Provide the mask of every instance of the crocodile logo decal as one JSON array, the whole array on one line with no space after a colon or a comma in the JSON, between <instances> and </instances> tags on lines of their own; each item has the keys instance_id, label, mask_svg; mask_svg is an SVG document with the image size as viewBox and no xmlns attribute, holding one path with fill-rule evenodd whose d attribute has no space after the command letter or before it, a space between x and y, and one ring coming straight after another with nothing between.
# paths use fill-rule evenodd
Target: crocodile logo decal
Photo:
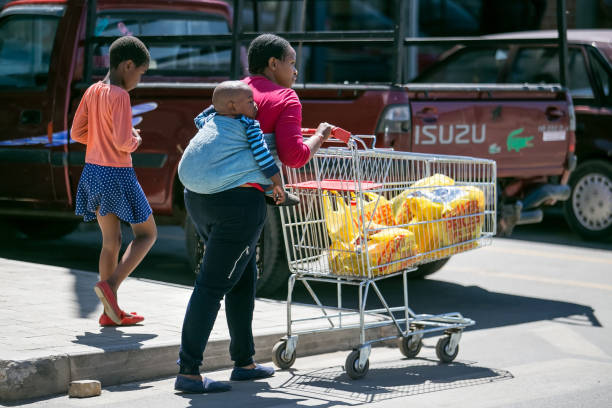
<instances>
[{"instance_id":1,"label":"crocodile logo decal","mask_svg":"<svg viewBox=\"0 0 612 408\"><path fill-rule=\"evenodd\" d=\"M507 140L507 148L509 152L513 150L517 152L524 148L533 147L531 140L535 137L531 136L525 137L518 136L523 132L524 128L520 128L513 131L508 135Z\"/></svg>"}]
</instances>

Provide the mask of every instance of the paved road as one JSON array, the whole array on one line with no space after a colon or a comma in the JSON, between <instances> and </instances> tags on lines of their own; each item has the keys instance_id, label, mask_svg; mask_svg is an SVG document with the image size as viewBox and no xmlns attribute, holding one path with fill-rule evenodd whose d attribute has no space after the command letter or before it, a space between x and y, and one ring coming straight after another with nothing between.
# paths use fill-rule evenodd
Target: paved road
<instances>
[{"instance_id":1,"label":"paved road","mask_svg":"<svg viewBox=\"0 0 612 408\"><path fill-rule=\"evenodd\" d=\"M279 372L274 379L247 384L235 384L231 405L248 404L256 407L305 405L310 406L406 406L535 407L604 407L612 401L612 293L612 243L585 243L568 231L560 218L554 216L542 225L519 228L513 239L494 239L492 246L456 256L439 272L424 280L410 283L410 305L418 314L457 311L476 320L478 324L463 334L458 359L451 365L439 365L435 357L435 337L424 339L425 347L416 360L402 359L396 348L373 348L371 356L371 368L367 378L356 382L350 381L342 371L347 352L299 358L291 371ZM172 392L172 378L157 381L134 383L106 388L101 397L85 400L72 400L62 396L31 403L28 407L114 406L119 407L226 407L228 395L180 396ZM63 239L49 242L26 240L18 237L3 244L0 249L0 256L95 271L98 234L95 229L84 228ZM153 252L138 271L138 275L185 283L192 280L182 248L182 233L177 227L160 227L160 238ZM381 290L390 304L399 304L401 300L400 280L388 279L381 282ZM315 290L325 303L334 304L335 288L315 284ZM295 295L297 301L308 301L307 292L299 289ZM354 296L348 291L343 294L347 306L354 303ZM228 371L212 373L216 379L227 379ZM281 299L286 295L282 291L273 297Z\"/></svg>"}]
</instances>

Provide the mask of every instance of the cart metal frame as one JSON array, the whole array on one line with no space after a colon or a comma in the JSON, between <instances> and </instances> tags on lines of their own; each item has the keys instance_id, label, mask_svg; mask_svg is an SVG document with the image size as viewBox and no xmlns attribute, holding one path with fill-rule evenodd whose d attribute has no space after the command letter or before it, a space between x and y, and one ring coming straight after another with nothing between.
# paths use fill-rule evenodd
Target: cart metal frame
<instances>
[{"instance_id":1,"label":"cart metal frame","mask_svg":"<svg viewBox=\"0 0 612 408\"><path fill-rule=\"evenodd\" d=\"M397 338L400 350L407 358L415 357L421 349L423 336L430 333L444 332L436 347L436 353L442 362L451 363L456 356L463 328L476 324L474 320L464 317L458 312L438 314L417 314L409 307L408 286L408 274L429 255L429 261L443 257L440 251L463 252L467 246L487 246L495 232L496 170L494 161L467 157L431 155L391 151L387 149L374 149L375 141L373 136L351 136L346 147L321 149L303 169L285 169L285 182L288 190L301 197L302 203L294 208L284 207L281 211L283 233L291 275L288 280L287 310L287 335L273 347L273 362L281 368L290 368L295 360L299 334L359 328L359 344L347 357L345 369L350 378L357 379L365 376L369 368L369 360L372 344ZM392 260L381 265L371 265L367 238L361 242L365 252L360 254L367 269L352 275L340 275L331 270L328 249L330 240L323 211L326 179L330 178L353 184L354 189L344 197L357 199L357 214L362 221L358 233L360 237L368 237L371 220L367 221L363 206L364 192L375 192L381 195L390 195L413 183L416 179L444 173L460 178L458 184L474 186L484 190L485 204L483 212L457 216L446 219L451 222L468 222L476 216L484 218L478 237L435 248L427 253L411 257L417 259L409 267L386 274L383 269L405 261L410 257ZM321 312L321 316L293 319L291 312L293 291L297 281L301 281ZM403 305L394 307L389 305L377 283L381 280L396 277L402 275ZM309 282L321 282L337 285L337 303L335 308L324 306ZM357 286L358 296L358 309L343 308L342 286ZM398 334L367 340L366 330L384 326L394 326ZM294 330L294 325L302 322L326 320L327 326L312 329ZM367 310L367 303L371 290L383 306ZM298 187L305 181L317 185L306 190ZM398 180L411 174L411 180ZM358 323L349 320L358 315ZM327 312L334 308L334 314Z\"/></svg>"}]
</instances>

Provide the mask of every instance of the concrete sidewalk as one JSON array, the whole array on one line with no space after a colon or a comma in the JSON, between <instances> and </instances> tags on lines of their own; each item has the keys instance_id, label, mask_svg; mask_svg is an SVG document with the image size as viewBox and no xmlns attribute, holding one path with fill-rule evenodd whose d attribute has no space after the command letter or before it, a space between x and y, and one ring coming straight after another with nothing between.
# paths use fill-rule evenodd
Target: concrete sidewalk
<instances>
[{"instance_id":1,"label":"concrete sidewalk","mask_svg":"<svg viewBox=\"0 0 612 408\"><path fill-rule=\"evenodd\" d=\"M100 327L97 321L103 309L93 290L98 275L88 272L0 258L0 328L0 401L18 400L67 392L70 381L86 379L100 380L103 387L133 381L174 375L178 370L177 361L183 316L192 288L133 278L128 278L121 287L119 294L121 306L128 312L138 312L147 318L142 325L126 327ZM261 362L270 361L274 344L286 333L286 302L256 299L253 327L257 352L255 359ZM303 334L299 336L297 356L301 356L350 349L359 342L358 328ZM222 305L204 357L203 372L230 367L228 330ZM293 320L321 315L320 309L305 305L293 304L292 310ZM325 321L303 322L296 328L305 330L328 327ZM384 337L392 328L388 326L369 331L368 337ZM343 324L358 323L357 316L343 318Z\"/></svg>"}]
</instances>

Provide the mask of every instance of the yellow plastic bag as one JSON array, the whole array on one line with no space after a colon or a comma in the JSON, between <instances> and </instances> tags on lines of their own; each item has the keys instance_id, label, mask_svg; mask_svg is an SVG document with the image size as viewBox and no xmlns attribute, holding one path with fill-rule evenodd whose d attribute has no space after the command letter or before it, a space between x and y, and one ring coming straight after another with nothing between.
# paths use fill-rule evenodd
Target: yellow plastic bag
<instances>
[{"instance_id":1,"label":"yellow plastic bag","mask_svg":"<svg viewBox=\"0 0 612 408\"><path fill-rule=\"evenodd\" d=\"M359 229L358 218L354 209L349 206L341 196L336 191L328 190L327 194L323 194L323 208L327 230L332 242L340 241L345 243L349 243L355 239L359 233Z\"/></svg>"},{"instance_id":2,"label":"yellow plastic bag","mask_svg":"<svg viewBox=\"0 0 612 408\"><path fill-rule=\"evenodd\" d=\"M414 233L421 253L429 252L442 247L467 241L479 237L484 218L483 214L484 208L484 193L480 189L470 186L449 186L428 190L418 190L406 198L413 216L411 223L408 229ZM451 250L454 253L462 251Z\"/></svg>"},{"instance_id":3,"label":"yellow plastic bag","mask_svg":"<svg viewBox=\"0 0 612 408\"><path fill-rule=\"evenodd\" d=\"M479 245L478 240L473 242L469 242L446 248L438 249L420 257L419 260L420 263L425 263L433 261L439 259L446 258L458 253L465 252L469 250L477 248Z\"/></svg>"},{"instance_id":4,"label":"yellow plastic bag","mask_svg":"<svg viewBox=\"0 0 612 408\"><path fill-rule=\"evenodd\" d=\"M358 239L354 243L334 242L330 248L329 264L333 274L341 275L367 276L369 258L369 266L373 268L372 272L373 276L378 276L396 272L406 268L416 261L414 257L417 253L417 248L413 234L409 230L398 228L387 228L371 236L367 243L367 255ZM378 268L374 268L394 261L401 261Z\"/></svg>"},{"instance_id":5,"label":"yellow plastic bag","mask_svg":"<svg viewBox=\"0 0 612 408\"><path fill-rule=\"evenodd\" d=\"M384 196L371 192L364 192L363 194L365 198L363 201L353 193L350 194L358 205L361 202L366 222L366 227L371 228L370 223L371 222L378 225L382 225L391 226L395 225L391 204ZM359 206L357 206L357 213L359 210ZM360 216L360 221L364 221L361 218Z\"/></svg>"},{"instance_id":6,"label":"yellow plastic bag","mask_svg":"<svg viewBox=\"0 0 612 408\"><path fill-rule=\"evenodd\" d=\"M339 241L350 243L360 236L362 232L362 218L367 220L366 226L368 230L365 234L372 234L386 227L376 221L390 222L392 219L390 206L389 202L385 198L374 193L367 193L371 200L362 202L363 213L364 217L361 217L360 207L358 207L356 200L352 200L354 205L347 204L344 198L336 190L329 190L323 196L324 213L327 230L332 242Z\"/></svg>"},{"instance_id":7,"label":"yellow plastic bag","mask_svg":"<svg viewBox=\"0 0 612 408\"><path fill-rule=\"evenodd\" d=\"M408 197L414 194L416 190L425 188L435 188L445 186L453 186L455 182L452 178L441 174L435 174L432 176L421 179L416 182L409 188L405 190L391 200L391 205L394 225L401 225L408 224L417 214L414 213L414 204L412 207ZM422 204L421 208L425 208Z\"/></svg>"},{"instance_id":8,"label":"yellow plastic bag","mask_svg":"<svg viewBox=\"0 0 612 408\"><path fill-rule=\"evenodd\" d=\"M443 242L445 241L443 223L434 221L441 219L444 208L443 204L434 201L424 196L419 196L411 195L406 198L407 206L413 218L410 222L408 229L415 234L415 238L420 252L424 253L443 246Z\"/></svg>"},{"instance_id":9,"label":"yellow plastic bag","mask_svg":"<svg viewBox=\"0 0 612 408\"><path fill-rule=\"evenodd\" d=\"M412 188L433 187L451 186L455 185L455 180L445 175L436 173L432 176L420 179L411 186Z\"/></svg>"},{"instance_id":10,"label":"yellow plastic bag","mask_svg":"<svg viewBox=\"0 0 612 408\"><path fill-rule=\"evenodd\" d=\"M479 237L481 233L481 228L484 222L484 213L485 200L483 191L473 186L460 187L461 193L457 197L447 204L446 208L442 216L447 220L445 224L446 230L447 245L454 244L474 239ZM475 214L472 216L468 215Z\"/></svg>"}]
</instances>

